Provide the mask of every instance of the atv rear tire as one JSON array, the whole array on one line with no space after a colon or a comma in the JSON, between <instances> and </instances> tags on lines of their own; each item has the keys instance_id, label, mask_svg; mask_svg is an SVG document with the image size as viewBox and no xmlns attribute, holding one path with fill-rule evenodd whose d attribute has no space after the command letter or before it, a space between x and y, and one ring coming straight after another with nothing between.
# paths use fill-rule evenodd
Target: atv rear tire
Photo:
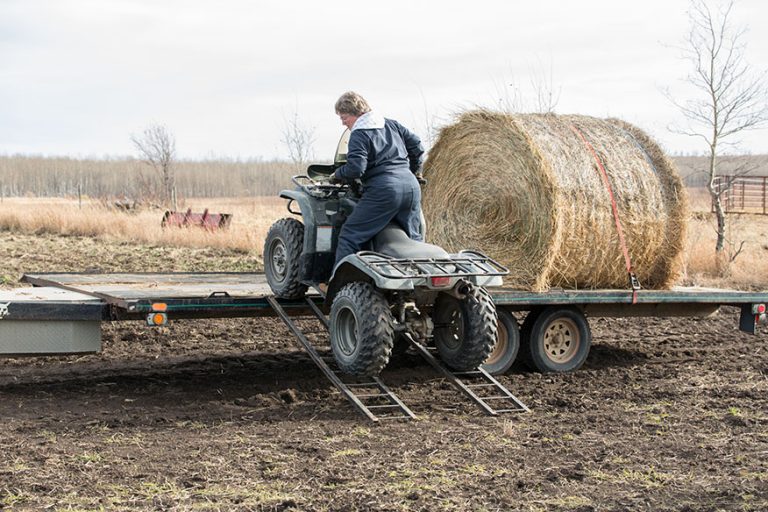
<instances>
[{"instance_id":1,"label":"atv rear tire","mask_svg":"<svg viewBox=\"0 0 768 512\"><path fill-rule=\"evenodd\" d=\"M497 341L497 314L495 306L488 292L483 288L467 283L467 292L463 300L444 293L439 294L434 307L433 320L435 325L434 334L435 345L442 360L451 368L458 371L467 371L477 369L490 355Z\"/></svg>"},{"instance_id":2,"label":"atv rear tire","mask_svg":"<svg viewBox=\"0 0 768 512\"><path fill-rule=\"evenodd\" d=\"M386 299L371 284L362 282L347 283L335 296L330 310L330 343L337 365L341 371L348 374L370 376L377 375L388 364L392 351L395 334L393 317Z\"/></svg>"},{"instance_id":3,"label":"atv rear tire","mask_svg":"<svg viewBox=\"0 0 768 512\"><path fill-rule=\"evenodd\" d=\"M296 219L290 218L284 218L275 222L270 228L265 241L263 254L265 274L271 289L276 297L286 299L298 299L304 297L308 287L300 282L300 258L303 250L304 230L304 225Z\"/></svg>"}]
</instances>

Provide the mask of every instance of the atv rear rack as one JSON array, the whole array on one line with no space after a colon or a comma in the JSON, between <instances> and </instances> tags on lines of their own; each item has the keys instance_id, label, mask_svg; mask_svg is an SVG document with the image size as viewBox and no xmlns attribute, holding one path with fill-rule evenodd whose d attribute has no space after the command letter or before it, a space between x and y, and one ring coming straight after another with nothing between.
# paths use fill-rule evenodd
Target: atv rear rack
<instances>
[{"instance_id":1,"label":"atv rear rack","mask_svg":"<svg viewBox=\"0 0 768 512\"><path fill-rule=\"evenodd\" d=\"M440 277L458 277L481 276L491 277L507 275L510 271L498 262L484 254L474 251L465 250L448 258L396 258L372 251L364 251L356 254L364 264L374 272L384 278L391 279L406 279Z\"/></svg>"}]
</instances>

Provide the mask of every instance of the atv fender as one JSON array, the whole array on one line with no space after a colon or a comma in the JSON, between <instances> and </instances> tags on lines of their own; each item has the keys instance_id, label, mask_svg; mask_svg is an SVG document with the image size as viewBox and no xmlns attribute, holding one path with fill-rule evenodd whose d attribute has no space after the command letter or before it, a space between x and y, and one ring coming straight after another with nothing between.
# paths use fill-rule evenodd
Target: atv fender
<instances>
[{"instance_id":1,"label":"atv fender","mask_svg":"<svg viewBox=\"0 0 768 512\"><path fill-rule=\"evenodd\" d=\"M331 252L332 246L331 222L324 207L319 207L316 202L314 204L311 198L301 191L297 190L284 190L279 193L281 198L296 202L299 206L302 219L305 229L303 254L306 255L322 252ZM290 202L289 204L289 212L296 214L300 214L290 209ZM317 231L323 229L321 234Z\"/></svg>"},{"instance_id":2,"label":"atv fender","mask_svg":"<svg viewBox=\"0 0 768 512\"><path fill-rule=\"evenodd\" d=\"M326 296L326 302L330 304L332 302L335 295L343 286L350 282L359 281L371 283L376 289L399 290L411 290L415 287L412 279L389 279L371 270L369 266L362 262L357 255L353 254L344 258L337 266L330 280Z\"/></svg>"},{"instance_id":3,"label":"atv fender","mask_svg":"<svg viewBox=\"0 0 768 512\"><path fill-rule=\"evenodd\" d=\"M300 191L288 190L282 190L279 195L280 198L287 199L291 201L295 201L299 205L300 211L302 216L306 216L308 212L311 212L311 206L308 197ZM289 206L289 212L294 213Z\"/></svg>"}]
</instances>

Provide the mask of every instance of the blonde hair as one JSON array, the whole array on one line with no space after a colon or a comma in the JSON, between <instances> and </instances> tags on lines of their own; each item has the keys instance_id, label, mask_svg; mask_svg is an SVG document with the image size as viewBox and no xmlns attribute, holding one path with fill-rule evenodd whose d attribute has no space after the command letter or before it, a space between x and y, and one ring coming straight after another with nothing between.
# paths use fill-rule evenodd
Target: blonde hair
<instances>
[{"instance_id":1,"label":"blonde hair","mask_svg":"<svg viewBox=\"0 0 768 512\"><path fill-rule=\"evenodd\" d=\"M335 104L335 108L336 114L344 114L356 116L360 116L372 110L367 101L360 95L352 91L348 91L341 95Z\"/></svg>"}]
</instances>

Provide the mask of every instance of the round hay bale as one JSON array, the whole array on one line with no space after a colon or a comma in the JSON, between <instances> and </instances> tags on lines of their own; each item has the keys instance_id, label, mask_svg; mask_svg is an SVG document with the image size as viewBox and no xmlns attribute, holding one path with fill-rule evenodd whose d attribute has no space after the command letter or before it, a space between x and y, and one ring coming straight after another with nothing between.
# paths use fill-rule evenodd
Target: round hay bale
<instances>
[{"instance_id":1,"label":"round hay bale","mask_svg":"<svg viewBox=\"0 0 768 512\"><path fill-rule=\"evenodd\" d=\"M626 288L630 284L610 198L598 161L606 171L634 272L644 288L667 288L676 277L684 239L687 204L683 184L670 160L645 133L624 121L572 115L536 114L506 114L480 110L463 113L454 124L443 128L425 164L424 210L429 241L452 251L471 248L482 251L510 268L505 285L539 291L552 287L575 288Z\"/></svg>"}]
</instances>

